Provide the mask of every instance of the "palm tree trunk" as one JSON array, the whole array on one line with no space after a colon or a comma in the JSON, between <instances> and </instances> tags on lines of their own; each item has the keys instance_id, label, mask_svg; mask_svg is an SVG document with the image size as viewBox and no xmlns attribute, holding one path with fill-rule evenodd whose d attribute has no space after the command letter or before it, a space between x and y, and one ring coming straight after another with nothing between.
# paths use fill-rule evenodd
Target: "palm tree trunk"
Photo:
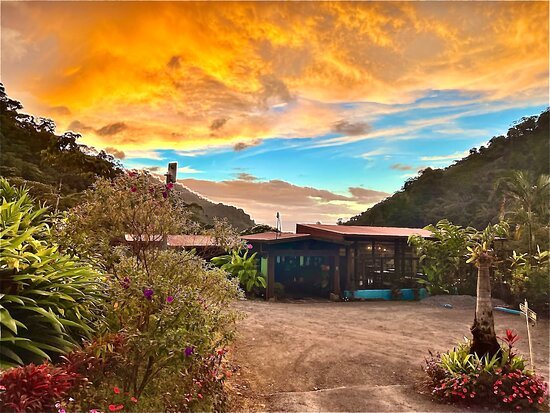
<instances>
[{"instance_id":1,"label":"palm tree trunk","mask_svg":"<svg viewBox=\"0 0 550 413\"><path fill-rule=\"evenodd\" d=\"M480 358L488 354L490 358L497 353L500 349L496 336L494 326L494 320L492 308L490 276L490 266L493 258L490 255L485 253L480 258L478 262L477 297L474 322L471 328L473 339L472 345L470 349L470 353L476 353Z\"/></svg>"}]
</instances>

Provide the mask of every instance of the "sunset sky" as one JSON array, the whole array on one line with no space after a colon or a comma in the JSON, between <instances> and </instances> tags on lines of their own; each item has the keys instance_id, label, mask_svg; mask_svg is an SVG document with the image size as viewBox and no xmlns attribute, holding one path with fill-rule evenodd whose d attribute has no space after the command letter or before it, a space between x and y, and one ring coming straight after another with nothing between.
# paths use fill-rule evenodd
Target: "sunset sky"
<instances>
[{"instance_id":1,"label":"sunset sky","mask_svg":"<svg viewBox=\"0 0 550 413\"><path fill-rule=\"evenodd\" d=\"M21 101L28 113L54 119L60 133L70 129L82 133L82 142L118 156L129 169L146 167L163 171L168 161L178 161L180 182L211 200L241 207L258 222L273 224L276 210L282 213L285 230L293 230L295 221L333 223L339 218L350 218L400 188L404 181L426 167L444 167L508 129L519 117L538 114L548 106L548 2L341 2L337 3L143 2L1 2L1 80L10 96Z\"/></svg>"}]
</instances>

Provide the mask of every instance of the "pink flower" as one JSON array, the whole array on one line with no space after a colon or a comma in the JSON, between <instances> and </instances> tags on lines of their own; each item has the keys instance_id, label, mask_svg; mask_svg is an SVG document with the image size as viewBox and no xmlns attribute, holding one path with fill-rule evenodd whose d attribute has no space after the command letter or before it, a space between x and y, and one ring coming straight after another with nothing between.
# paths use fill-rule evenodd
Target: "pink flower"
<instances>
[{"instance_id":1,"label":"pink flower","mask_svg":"<svg viewBox=\"0 0 550 413\"><path fill-rule=\"evenodd\" d=\"M120 390L119 388L115 386L113 389L114 393L116 394L120 394Z\"/></svg>"},{"instance_id":2,"label":"pink flower","mask_svg":"<svg viewBox=\"0 0 550 413\"><path fill-rule=\"evenodd\" d=\"M253 245L251 244L247 244L247 249L250 249L248 250L253 249Z\"/></svg>"},{"instance_id":3,"label":"pink flower","mask_svg":"<svg viewBox=\"0 0 550 413\"><path fill-rule=\"evenodd\" d=\"M167 199L166 198L168 197L168 193L165 191L163 191L162 194L163 198Z\"/></svg>"},{"instance_id":4,"label":"pink flower","mask_svg":"<svg viewBox=\"0 0 550 413\"><path fill-rule=\"evenodd\" d=\"M134 397L131 397L131 401L135 403L139 402L138 401L138 399Z\"/></svg>"},{"instance_id":5,"label":"pink flower","mask_svg":"<svg viewBox=\"0 0 550 413\"><path fill-rule=\"evenodd\" d=\"M137 190L138 189L134 186L131 187L131 192L135 193Z\"/></svg>"},{"instance_id":6,"label":"pink flower","mask_svg":"<svg viewBox=\"0 0 550 413\"><path fill-rule=\"evenodd\" d=\"M171 181L170 184L169 182L166 186L166 188L170 190L173 189L174 185Z\"/></svg>"},{"instance_id":7,"label":"pink flower","mask_svg":"<svg viewBox=\"0 0 550 413\"><path fill-rule=\"evenodd\" d=\"M166 299L167 303L172 303L174 301L174 297L172 296L168 296Z\"/></svg>"}]
</instances>

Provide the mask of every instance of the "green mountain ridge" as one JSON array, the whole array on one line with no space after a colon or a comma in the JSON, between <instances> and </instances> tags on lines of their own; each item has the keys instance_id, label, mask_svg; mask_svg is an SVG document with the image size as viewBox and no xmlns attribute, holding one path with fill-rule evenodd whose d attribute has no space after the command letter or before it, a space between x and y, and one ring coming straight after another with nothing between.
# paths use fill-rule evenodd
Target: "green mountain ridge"
<instances>
[{"instance_id":1,"label":"green mountain ridge","mask_svg":"<svg viewBox=\"0 0 550 413\"><path fill-rule=\"evenodd\" d=\"M524 117L509 129L506 136L492 137L487 147L472 148L469 155L444 169L434 169L428 168L422 171L419 176L406 181L401 190L348 221L343 225L358 225L420 227L446 219L458 225L482 228L499 220L502 200L495 191L495 185L499 178L512 170L527 170L537 175L549 173L550 166L549 147L549 113L548 109L537 116Z\"/></svg>"}]
</instances>

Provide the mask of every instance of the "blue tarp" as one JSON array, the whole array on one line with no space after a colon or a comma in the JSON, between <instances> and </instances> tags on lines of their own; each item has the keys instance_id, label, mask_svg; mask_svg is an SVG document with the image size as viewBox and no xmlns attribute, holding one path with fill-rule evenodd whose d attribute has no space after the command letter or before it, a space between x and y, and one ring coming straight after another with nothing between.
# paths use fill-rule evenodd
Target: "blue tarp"
<instances>
[{"instance_id":1,"label":"blue tarp","mask_svg":"<svg viewBox=\"0 0 550 413\"><path fill-rule=\"evenodd\" d=\"M371 299L392 300L392 293L390 289L384 289L380 290L367 290L345 291L344 296L345 298L366 299ZM415 293L413 289L401 289L401 300L415 300ZM418 298L422 299L428 296L427 292L425 288L418 289Z\"/></svg>"}]
</instances>

